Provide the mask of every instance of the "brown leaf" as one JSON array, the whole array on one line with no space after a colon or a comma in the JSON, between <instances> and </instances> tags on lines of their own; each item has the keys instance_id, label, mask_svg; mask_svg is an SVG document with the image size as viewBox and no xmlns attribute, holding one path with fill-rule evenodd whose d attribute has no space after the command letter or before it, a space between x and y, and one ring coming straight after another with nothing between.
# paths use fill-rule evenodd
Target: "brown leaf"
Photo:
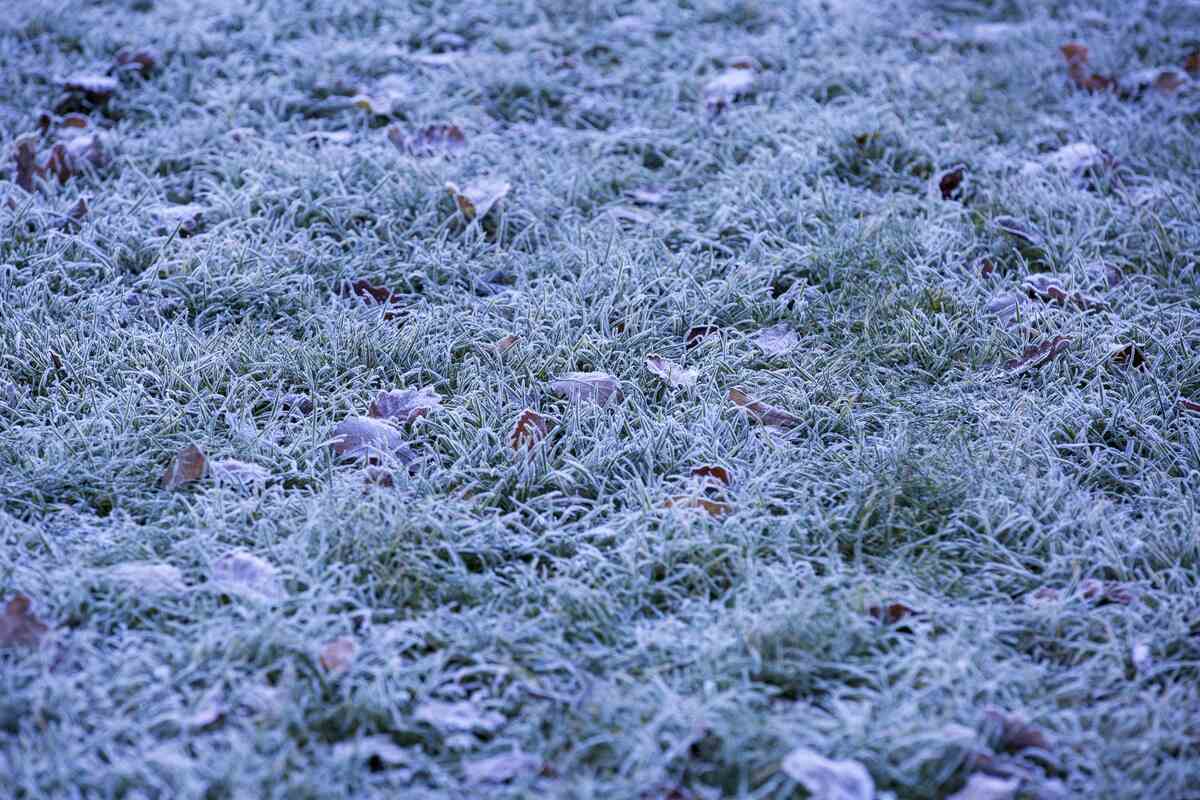
<instances>
[{"instance_id":1,"label":"brown leaf","mask_svg":"<svg viewBox=\"0 0 1200 800\"><path fill-rule=\"evenodd\" d=\"M350 637L340 637L325 644L320 651L319 662L322 668L333 674L341 674L347 672L352 665L357 649L357 643Z\"/></svg>"},{"instance_id":2,"label":"brown leaf","mask_svg":"<svg viewBox=\"0 0 1200 800\"><path fill-rule=\"evenodd\" d=\"M609 374L600 372L571 372L560 375L548 384L551 391L574 402L588 401L604 406L611 397L619 401L624 398L618 380Z\"/></svg>"},{"instance_id":3,"label":"brown leaf","mask_svg":"<svg viewBox=\"0 0 1200 800\"><path fill-rule=\"evenodd\" d=\"M1195 413L1200 413L1200 402L1198 402L1184 398L1179 398L1179 404L1181 409Z\"/></svg>"},{"instance_id":4,"label":"brown leaf","mask_svg":"<svg viewBox=\"0 0 1200 800\"><path fill-rule=\"evenodd\" d=\"M1196 50L1187 56L1184 62L1183 67L1185 71L1194 76L1200 76L1200 50Z\"/></svg>"},{"instance_id":5,"label":"brown leaf","mask_svg":"<svg viewBox=\"0 0 1200 800\"><path fill-rule=\"evenodd\" d=\"M754 421L764 425L782 428L791 428L800 424L800 419L778 407L773 406L748 396L740 387L731 388L728 394L728 399L745 412Z\"/></svg>"},{"instance_id":6,"label":"brown leaf","mask_svg":"<svg viewBox=\"0 0 1200 800\"><path fill-rule=\"evenodd\" d=\"M1136 592L1125 584L1114 581L1104 581L1092 578L1081 580L1078 587L1078 593L1081 598L1094 602L1098 605L1113 603L1123 605L1133 604L1137 598Z\"/></svg>"},{"instance_id":7,"label":"brown leaf","mask_svg":"<svg viewBox=\"0 0 1200 800\"><path fill-rule=\"evenodd\" d=\"M1144 369L1146 365L1146 359L1142 350L1136 345L1132 343L1122 345L1120 344L1114 346L1110 351L1110 359L1115 363L1122 366L1131 367L1135 369Z\"/></svg>"},{"instance_id":8,"label":"brown leaf","mask_svg":"<svg viewBox=\"0 0 1200 800\"><path fill-rule=\"evenodd\" d=\"M185 484L201 479L206 474L207 460L202 451L194 445L189 445L181 450L174 458L163 475L160 483L163 489L174 489Z\"/></svg>"},{"instance_id":9,"label":"brown leaf","mask_svg":"<svg viewBox=\"0 0 1200 800\"><path fill-rule=\"evenodd\" d=\"M732 485L732 474L724 467L716 465L701 465L691 469L691 476L702 479L711 479L719 482L727 486Z\"/></svg>"},{"instance_id":10,"label":"brown leaf","mask_svg":"<svg viewBox=\"0 0 1200 800\"><path fill-rule=\"evenodd\" d=\"M0 617L0 648L17 647L36 647L48 631L48 626L39 620L30 612L31 600L23 594L16 594L8 602L4 612Z\"/></svg>"},{"instance_id":11,"label":"brown leaf","mask_svg":"<svg viewBox=\"0 0 1200 800\"><path fill-rule=\"evenodd\" d=\"M440 407L441 399L431 385L415 389L394 389L379 393L369 406L368 415L374 418L395 420L405 425L411 424L414 420Z\"/></svg>"},{"instance_id":12,"label":"brown leaf","mask_svg":"<svg viewBox=\"0 0 1200 800\"><path fill-rule=\"evenodd\" d=\"M673 388L690 388L696 385L699 373L693 369L686 369L679 365L675 364L656 354L648 354L645 362L647 370Z\"/></svg>"},{"instance_id":13,"label":"brown leaf","mask_svg":"<svg viewBox=\"0 0 1200 800\"><path fill-rule=\"evenodd\" d=\"M1174 94L1181 88L1191 83L1191 77L1184 71L1168 67L1153 67L1132 72L1122 77L1119 82L1120 89L1123 97L1132 98L1139 96L1151 91L1162 95Z\"/></svg>"},{"instance_id":14,"label":"brown leaf","mask_svg":"<svg viewBox=\"0 0 1200 800\"><path fill-rule=\"evenodd\" d=\"M1071 346L1071 339L1064 336L1057 336L1052 340L1046 341L1039 344L1025 347L1021 356L1005 362L1004 367L1009 370L1018 370L1027 367L1037 369L1048 363Z\"/></svg>"},{"instance_id":15,"label":"brown leaf","mask_svg":"<svg viewBox=\"0 0 1200 800\"><path fill-rule=\"evenodd\" d=\"M503 178L493 176L478 179L461 188L453 183L447 183L447 189L465 218L469 221L486 217L489 211L499 203L511 190L511 184Z\"/></svg>"},{"instance_id":16,"label":"brown leaf","mask_svg":"<svg viewBox=\"0 0 1200 800\"><path fill-rule=\"evenodd\" d=\"M464 148L466 143L465 134L458 126L447 124L429 125L408 135L397 124L388 127L386 134L390 142L401 151L417 157L453 153Z\"/></svg>"},{"instance_id":17,"label":"brown leaf","mask_svg":"<svg viewBox=\"0 0 1200 800\"><path fill-rule=\"evenodd\" d=\"M521 340L520 336L510 334L503 337L496 342L486 347L497 355L505 353L514 346Z\"/></svg>"},{"instance_id":18,"label":"brown leaf","mask_svg":"<svg viewBox=\"0 0 1200 800\"><path fill-rule=\"evenodd\" d=\"M786 323L780 323L771 327L760 330L756 335L754 341L757 346L769 355L783 355L795 349L799 344L799 338L796 333L789 328Z\"/></svg>"},{"instance_id":19,"label":"brown leaf","mask_svg":"<svg viewBox=\"0 0 1200 800\"><path fill-rule=\"evenodd\" d=\"M137 72L142 77L148 76L156 70L161 60L161 54L155 48L122 48L116 55L114 59L114 67L121 71Z\"/></svg>"},{"instance_id":20,"label":"brown leaf","mask_svg":"<svg viewBox=\"0 0 1200 800\"><path fill-rule=\"evenodd\" d=\"M115 79L101 74L80 72L70 76L62 81L63 88L68 92L82 95L90 103L97 106L105 104L118 89L118 83Z\"/></svg>"},{"instance_id":21,"label":"brown leaf","mask_svg":"<svg viewBox=\"0 0 1200 800\"><path fill-rule=\"evenodd\" d=\"M960 164L936 174L931 180L930 194L935 197L940 197L943 201L961 198L964 181L966 177L966 165Z\"/></svg>"},{"instance_id":22,"label":"brown leaf","mask_svg":"<svg viewBox=\"0 0 1200 800\"><path fill-rule=\"evenodd\" d=\"M1019 715L994 706L990 706L984 709L984 717L987 724L995 733L999 750L1017 751L1032 748L1049 751L1051 745L1043 731L1030 724Z\"/></svg>"},{"instance_id":23,"label":"brown leaf","mask_svg":"<svg viewBox=\"0 0 1200 800\"><path fill-rule=\"evenodd\" d=\"M330 447L337 456L349 459L365 457L370 461L376 461L387 455L393 456L405 464L411 464L415 459L415 455L398 430L383 420L370 417L354 416L346 419L336 425L331 434Z\"/></svg>"},{"instance_id":24,"label":"brown leaf","mask_svg":"<svg viewBox=\"0 0 1200 800\"><path fill-rule=\"evenodd\" d=\"M1116 87L1116 81L1112 78L1089 71L1089 51L1087 47L1079 43L1069 43L1062 46L1060 50L1067 64L1069 79L1076 87L1090 92L1105 91Z\"/></svg>"},{"instance_id":25,"label":"brown leaf","mask_svg":"<svg viewBox=\"0 0 1200 800\"><path fill-rule=\"evenodd\" d=\"M1070 292L1063 288L1071 281L1071 276L1053 273L1028 276L1023 285L1030 299L1041 300L1045 302L1053 302L1061 305L1069 303L1082 310L1096 309L1106 307L1104 301L1078 291Z\"/></svg>"},{"instance_id":26,"label":"brown leaf","mask_svg":"<svg viewBox=\"0 0 1200 800\"><path fill-rule=\"evenodd\" d=\"M685 335L685 341L687 349L691 349L700 345L706 338L719 335L720 329L714 325L703 325L689 328Z\"/></svg>"},{"instance_id":27,"label":"brown leaf","mask_svg":"<svg viewBox=\"0 0 1200 800\"><path fill-rule=\"evenodd\" d=\"M919 612L901 602L894 602L885 604L871 604L866 607L866 613L874 619L885 625L892 625Z\"/></svg>"},{"instance_id":28,"label":"brown leaf","mask_svg":"<svg viewBox=\"0 0 1200 800\"><path fill-rule=\"evenodd\" d=\"M702 497L686 495L681 495L666 499L663 507L703 511L716 518L733 513L734 509L732 505Z\"/></svg>"},{"instance_id":29,"label":"brown leaf","mask_svg":"<svg viewBox=\"0 0 1200 800\"><path fill-rule=\"evenodd\" d=\"M388 322L399 317L401 312L393 307L399 302L399 296L386 287L374 285L368 279L359 279L354 281L344 281L340 290L341 295L345 297L357 297L365 301L369 304L378 304L392 306L384 310L383 319Z\"/></svg>"},{"instance_id":30,"label":"brown leaf","mask_svg":"<svg viewBox=\"0 0 1200 800\"><path fill-rule=\"evenodd\" d=\"M518 450L522 448L531 449L548 435L551 423L547 418L532 409L526 408L518 417L509 436L510 447L514 450Z\"/></svg>"},{"instance_id":31,"label":"brown leaf","mask_svg":"<svg viewBox=\"0 0 1200 800\"><path fill-rule=\"evenodd\" d=\"M43 175L43 170L37 163L37 136L30 134L18 138L14 144L13 156L16 166L15 181L24 191L32 193L34 190L34 177Z\"/></svg>"}]
</instances>

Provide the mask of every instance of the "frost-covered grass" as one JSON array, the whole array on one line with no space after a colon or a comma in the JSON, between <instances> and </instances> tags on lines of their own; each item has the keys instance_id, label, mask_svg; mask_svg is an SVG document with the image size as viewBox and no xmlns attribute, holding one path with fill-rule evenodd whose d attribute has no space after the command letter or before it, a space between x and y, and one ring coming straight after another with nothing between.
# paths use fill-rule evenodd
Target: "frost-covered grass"
<instances>
[{"instance_id":1,"label":"frost-covered grass","mask_svg":"<svg viewBox=\"0 0 1200 800\"><path fill-rule=\"evenodd\" d=\"M51 630L40 647L0 650L0 784L16 798L480 797L687 798L806 796L779 765L798 746L863 763L885 797L943 798L981 769L1020 777L1020 798L1200 797L1200 418L1177 401L1200 398L1200 90L1128 100L1070 89L1058 46L1084 40L1099 71L1178 64L1200 45L1200 11L1194 3L930 2L380 2L376 0L16 0L0 16L0 317L0 597L24 592ZM159 47L163 64L148 79L124 78L106 113L91 112L112 163L29 195L16 187L7 153L59 94L53 79L106 64L125 45ZM432 385L444 404L404 431L422 460L413 474L392 463L393 487L365 483L363 466L334 462L327 445L332 427L386 389ZM172 455L193 442L211 456L261 464L273 477L262 489L204 480L168 492L158 482ZM987 305L1040 272L1063 273L1106 305L1090 310L1031 301L1008 326ZM275 598L214 588L214 568L238 549L274 565L280 589ZM699 463L727 467L726 517L665 505ZM593 369L619 378L624 398L605 407L569 403L545 390L555 375ZM440 122L460 125L467 145L450 157L411 157L389 143L385 123L409 133ZM484 224L465 225L444 186L503 176L513 189ZM1086 179L1024 164L1078 141L1100 146L1119 162ZM742 55L758 63L755 91L711 115L702 88ZM989 705L1019 716L1045 733L1050 747L1003 753ZM756 425L726 399L735 385L799 418L790 434ZM561 423L534 451L514 457L508 431L527 405ZM669 389L643 367L652 352L700 372L694 389ZM365 278L396 292L393 313L340 296L342 281ZM1058 335L1072 344L1045 366L1013 373L1003 363ZM959 163L968 168L963 202L930 197L930 178ZM203 205L204 229L190 237L156 216L164 205ZM800 337L791 353L764 355L753 335L782 322ZM345 673L321 665L322 646L344 636L358 647ZM307 416L262 401L264 390L304 393L316 406ZM391 121L355 107L345 95L361 90L396 103ZM515 752L512 781L480 783L485 759ZM923 613L882 625L866 609L895 601ZM1034 247L998 230L1004 216L1037 231ZM177 568L183 583L128 569L145 561ZM687 350L687 329L716 324L722 334ZM1145 366L1114 364L1111 352L1136 344ZM61 217L84 195L91 213L76 227ZM630 191L659 190L663 204L635 206ZM348 142L311 143L311 131L348 132ZM1115 288L1095 279L1105 263L1123 271ZM502 355L486 347L509 333L522 339Z\"/></svg>"}]
</instances>

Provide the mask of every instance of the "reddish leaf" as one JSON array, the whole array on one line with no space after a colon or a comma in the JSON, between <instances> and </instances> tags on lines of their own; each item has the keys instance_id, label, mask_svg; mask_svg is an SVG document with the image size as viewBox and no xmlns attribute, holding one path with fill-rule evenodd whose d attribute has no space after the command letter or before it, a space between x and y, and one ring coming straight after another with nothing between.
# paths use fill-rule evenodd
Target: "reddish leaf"
<instances>
[{"instance_id":1,"label":"reddish leaf","mask_svg":"<svg viewBox=\"0 0 1200 800\"><path fill-rule=\"evenodd\" d=\"M207 469L207 460L202 451L194 445L190 445L181 450L174 458L163 475L160 483L163 489L174 489L183 485L203 478Z\"/></svg>"},{"instance_id":2,"label":"reddish leaf","mask_svg":"<svg viewBox=\"0 0 1200 800\"><path fill-rule=\"evenodd\" d=\"M1179 398L1179 405L1183 410L1195 413L1200 413L1200 402L1198 402L1184 398Z\"/></svg>"},{"instance_id":3,"label":"reddish leaf","mask_svg":"<svg viewBox=\"0 0 1200 800\"><path fill-rule=\"evenodd\" d=\"M1092 578L1088 578L1080 582L1078 588L1079 596L1100 605L1111 603L1126 605L1132 604L1137 598L1136 592L1123 583L1112 581L1104 581Z\"/></svg>"},{"instance_id":4,"label":"reddish leaf","mask_svg":"<svg viewBox=\"0 0 1200 800\"><path fill-rule=\"evenodd\" d=\"M75 223L79 223L86 219L90 212L86 199L82 197L66 212L66 219Z\"/></svg>"},{"instance_id":5,"label":"reddish leaf","mask_svg":"<svg viewBox=\"0 0 1200 800\"><path fill-rule=\"evenodd\" d=\"M931 194L944 200L959 199L962 195L963 186L966 176L966 165L959 164L935 175L932 180L931 189Z\"/></svg>"},{"instance_id":6,"label":"reddish leaf","mask_svg":"<svg viewBox=\"0 0 1200 800\"><path fill-rule=\"evenodd\" d=\"M1004 367L1009 370L1018 370L1028 367L1036 369L1045 365L1069 348L1072 339L1064 336L1057 336L1052 340L1038 344L1025 347L1021 356L1005 362Z\"/></svg>"},{"instance_id":7,"label":"reddish leaf","mask_svg":"<svg viewBox=\"0 0 1200 800\"><path fill-rule=\"evenodd\" d=\"M645 362L647 370L673 388L690 388L696 385L699 373L693 369L687 369L675 364L656 354L649 354Z\"/></svg>"},{"instance_id":8,"label":"reddish leaf","mask_svg":"<svg viewBox=\"0 0 1200 800\"><path fill-rule=\"evenodd\" d=\"M341 674L347 672L352 665L357 650L357 646L354 640L348 637L340 637L325 644L320 651L319 662L322 668L333 674Z\"/></svg>"},{"instance_id":9,"label":"reddish leaf","mask_svg":"<svg viewBox=\"0 0 1200 800\"><path fill-rule=\"evenodd\" d=\"M711 479L719 482L727 486L732 485L732 478L731 474L725 467L713 465L701 465L696 467L692 468L691 473L693 477L704 479Z\"/></svg>"},{"instance_id":10,"label":"reddish leaf","mask_svg":"<svg viewBox=\"0 0 1200 800\"><path fill-rule=\"evenodd\" d=\"M739 386L729 390L728 399L745 412L754 421L764 425L782 428L791 428L796 426L801 422L798 418L780 408L768 404L749 396Z\"/></svg>"},{"instance_id":11,"label":"reddish leaf","mask_svg":"<svg viewBox=\"0 0 1200 800\"><path fill-rule=\"evenodd\" d=\"M532 409L527 408L519 415L509 436L509 444L514 451L522 448L531 449L548 435L551 424L550 420Z\"/></svg>"},{"instance_id":12,"label":"reddish leaf","mask_svg":"<svg viewBox=\"0 0 1200 800\"><path fill-rule=\"evenodd\" d=\"M716 518L722 517L732 513L734 509L732 505L702 497L683 495L666 499L663 507L703 511Z\"/></svg>"},{"instance_id":13,"label":"reddish leaf","mask_svg":"<svg viewBox=\"0 0 1200 800\"><path fill-rule=\"evenodd\" d=\"M341 295L347 297L357 297L365 301L369 304L377 304L395 306L399 299L397 295L386 287L374 285L366 279L359 279L354 281L344 281L341 287ZM390 321L400 317L399 309L389 308L384 310L383 317L385 321Z\"/></svg>"},{"instance_id":14,"label":"reddish leaf","mask_svg":"<svg viewBox=\"0 0 1200 800\"><path fill-rule=\"evenodd\" d=\"M1115 80L1090 71L1089 66L1089 52L1087 47L1079 43L1069 43L1059 48L1067 64L1069 78L1076 87L1090 92L1103 91L1114 88L1116 84Z\"/></svg>"},{"instance_id":15,"label":"reddish leaf","mask_svg":"<svg viewBox=\"0 0 1200 800\"><path fill-rule=\"evenodd\" d=\"M866 607L866 612L869 616L885 625L892 625L918 612L914 609L901 602L894 602L886 604L871 604Z\"/></svg>"},{"instance_id":16,"label":"reddish leaf","mask_svg":"<svg viewBox=\"0 0 1200 800\"><path fill-rule=\"evenodd\" d=\"M607 373L597 372L572 372L561 375L549 383L549 387L553 392L574 402L589 401L604 406L611 397L621 401L623 397L618 380Z\"/></svg>"},{"instance_id":17,"label":"reddish leaf","mask_svg":"<svg viewBox=\"0 0 1200 800\"><path fill-rule=\"evenodd\" d=\"M4 612L0 617L0 648L17 647L36 647L49 629L47 625L40 621L30 612L31 600L23 594L17 594L8 601Z\"/></svg>"},{"instance_id":18,"label":"reddish leaf","mask_svg":"<svg viewBox=\"0 0 1200 800\"><path fill-rule=\"evenodd\" d=\"M415 389L395 389L379 393L369 406L368 416L375 418L395 420L405 425L411 424L414 420L440 407L441 399L431 385Z\"/></svg>"},{"instance_id":19,"label":"reddish leaf","mask_svg":"<svg viewBox=\"0 0 1200 800\"><path fill-rule=\"evenodd\" d=\"M687 349L691 349L700 345L706 338L719 335L720 329L714 325L703 325L689 328L685 335L685 341Z\"/></svg>"}]
</instances>

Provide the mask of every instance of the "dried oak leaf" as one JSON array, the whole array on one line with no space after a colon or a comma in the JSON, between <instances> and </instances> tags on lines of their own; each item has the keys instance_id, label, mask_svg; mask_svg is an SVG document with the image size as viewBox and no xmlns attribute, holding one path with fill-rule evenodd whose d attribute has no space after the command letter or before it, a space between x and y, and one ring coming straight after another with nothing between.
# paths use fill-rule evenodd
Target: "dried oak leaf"
<instances>
[{"instance_id":1,"label":"dried oak leaf","mask_svg":"<svg viewBox=\"0 0 1200 800\"><path fill-rule=\"evenodd\" d=\"M30 611L31 600L23 594L18 594L9 599L4 612L0 617L0 648L17 647L36 647L49 629L47 625L36 618Z\"/></svg>"},{"instance_id":2,"label":"dried oak leaf","mask_svg":"<svg viewBox=\"0 0 1200 800\"><path fill-rule=\"evenodd\" d=\"M390 142L401 151L416 157L455 153L465 147L466 141L465 134L458 126L449 124L436 124L425 127L407 135L399 125L388 126L386 134Z\"/></svg>"},{"instance_id":3,"label":"dried oak leaf","mask_svg":"<svg viewBox=\"0 0 1200 800\"><path fill-rule=\"evenodd\" d=\"M179 451L165 471L160 482L161 487L165 489L174 489L185 484L199 480L205 476L207 468L207 459L201 450L194 445L190 445Z\"/></svg>"},{"instance_id":4,"label":"dried oak leaf","mask_svg":"<svg viewBox=\"0 0 1200 800\"><path fill-rule=\"evenodd\" d=\"M492 176L476 180L461 188L453 183L448 183L446 188L466 220L482 219L511 191L511 184L503 178Z\"/></svg>"},{"instance_id":5,"label":"dried oak leaf","mask_svg":"<svg viewBox=\"0 0 1200 800\"><path fill-rule=\"evenodd\" d=\"M552 422L547 418L530 408L526 408L518 417L509 436L509 445L514 450L531 449L548 435Z\"/></svg>"},{"instance_id":6,"label":"dried oak leaf","mask_svg":"<svg viewBox=\"0 0 1200 800\"><path fill-rule=\"evenodd\" d=\"M1016 777L1008 778L997 777L983 773L974 773L969 776L965 785L961 790L947 797L947 800L1013 800L1020 786L1020 779Z\"/></svg>"},{"instance_id":7,"label":"dried oak leaf","mask_svg":"<svg viewBox=\"0 0 1200 800\"><path fill-rule=\"evenodd\" d=\"M571 372L562 374L548 384L551 391L574 402L588 401L603 406L613 397L619 402L623 397L618 379L606 373L594 372Z\"/></svg>"},{"instance_id":8,"label":"dried oak leaf","mask_svg":"<svg viewBox=\"0 0 1200 800\"><path fill-rule=\"evenodd\" d=\"M1132 343L1115 345L1110 351L1109 357L1111 361L1121 366L1137 369L1144 369L1147 362L1143 351L1136 345Z\"/></svg>"},{"instance_id":9,"label":"dried oak leaf","mask_svg":"<svg viewBox=\"0 0 1200 800\"><path fill-rule=\"evenodd\" d=\"M699 375L698 370L688 369L671 362L661 356L652 353L647 356L645 363L647 370L673 388L690 388L696 385Z\"/></svg>"},{"instance_id":10,"label":"dried oak leaf","mask_svg":"<svg viewBox=\"0 0 1200 800\"><path fill-rule=\"evenodd\" d=\"M689 350L702 344L705 339L719 335L720 329L714 325L702 325L700 326L694 326L688 329L685 335L685 345Z\"/></svg>"},{"instance_id":11,"label":"dried oak leaf","mask_svg":"<svg viewBox=\"0 0 1200 800\"><path fill-rule=\"evenodd\" d=\"M162 60L161 53L153 48L146 47L142 48L123 48L114 56L114 69L123 72L134 72L143 77L147 77L155 71Z\"/></svg>"},{"instance_id":12,"label":"dried oak leaf","mask_svg":"<svg viewBox=\"0 0 1200 800\"><path fill-rule=\"evenodd\" d=\"M716 465L699 465L691 469L690 473L693 478L697 478L703 480L714 480L728 486L732 485L733 479L729 470L722 466Z\"/></svg>"},{"instance_id":13,"label":"dried oak leaf","mask_svg":"<svg viewBox=\"0 0 1200 800\"><path fill-rule=\"evenodd\" d=\"M731 504L714 500L708 498L689 495L679 495L667 499L664 503L664 507L671 508L702 511L715 518L720 518L734 512L734 508Z\"/></svg>"},{"instance_id":14,"label":"dried oak leaf","mask_svg":"<svg viewBox=\"0 0 1200 800\"><path fill-rule=\"evenodd\" d=\"M998 750L1017 751L1033 748L1049 751L1051 744L1042 730L1028 723L1022 716L994 706L990 706L984 709L984 716L987 727L992 730L996 738Z\"/></svg>"},{"instance_id":15,"label":"dried oak leaf","mask_svg":"<svg viewBox=\"0 0 1200 800\"><path fill-rule=\"evenodd\" d=\"M319 655L319 663L324 670L332 674L341 674L346 672L350 669L357 651L357 643L350 637L340 637L324 644Z\"/></svg>"},{"instance_id":16,"label":"dried oak leaf","mask_svg":"<svg viewBox=\"0 0 1200 800\"><path fill-rule=\"evenodd\" d=\"M1037 369L1047 364L1071 346L1071 339L1064 336L1057 336L1053 339L1039 344L1026 346L1021 356L1005 362L1005 368L1013 371L1026 368Z\"/></svg>"},{"instance_id":17,"label":"dried oak leaf","mask_svg":"<svg viewBox=\"0 0 1200 800\"><path fill-rule=\"evenodd\" d=\"M438 409L441 404L441 398L430 386L413 389L395 389L380 392L369 406L368 415L373 418L394 420L407 426L416 419Z\"/></svg>"},{"instance_id":18,"label":"dried oak leaf","mask_svg":"<svg viewBox=\"0 0 1200 800\"><path fill-rule=\"evenodd\" d=\"M1134 98L1152 92L1163 95L1172 94L1191 83L1191 77L1184 71L1168 67L1154 67L1138 70L1121 77L1119 85L1122 96L1126 98Z\"/></svg>"},{"instance_id":19,"label":"dried oak leaf","mask_svg":"<svg viewBox=\"0 0 1200 800\"><path fill-rule=\"evenodd\" d=\"M107 156L97 134L81 134L55 143L47 160L41 167L41 172L52 174L58 178L60 184L64 183L72 177L88 168L98 168L107 164Z\"/></svg>"},{"instance_id":20,"label":"dried oak leaf","mask_svg":"<svg viewBox=\"0 0 1200 800\"><path fill-rule=\"evenodd\" d=\"M334 426L329 444L336 456L348 459L355 459L364 457L369 461L377 461L387 456L393 457L405 464L411 464L415 459L415 455L398 430L383 420L370 417L352 416Z\"/></svg>"},{"instance_id":21,"label":"dried oak leaf","mask_svg":"<svg viewBox=\"0 0 1200 800\"><path fill-rule=\"evenodd\" d=\"M779 323L771 327L760 330L755 336L754 340L756 345L767 354L778 356L783 355L795 349L800 343L799 336L784 323Z\"/></svg>"},{"instance_id":22,"label":"dried oak leaf","mask_svg":"<svg viewBox=\"0 0 1200 800\"><path fill-rule=\"evenodd\" d=\"M800 419L780 408L750 397L741 387L733 387L728 394L728 399L747 414L754 421L767 426L783 428L791 428L800 424Z\"/></svg>"},{"instance_id":23,"label":"dried oak leaf","mask_svg":"<svg viewBox=\"0 0 1200 800\"><path fill-rule=\"evenodd\" d=\"M781 762L782 771L805 788L811 797L823 800L875 800L875 786L869 773L861 763L851 760L835 760L827 758L810 749L802 747L791 751Z\"/></svg>"}]
</instances>

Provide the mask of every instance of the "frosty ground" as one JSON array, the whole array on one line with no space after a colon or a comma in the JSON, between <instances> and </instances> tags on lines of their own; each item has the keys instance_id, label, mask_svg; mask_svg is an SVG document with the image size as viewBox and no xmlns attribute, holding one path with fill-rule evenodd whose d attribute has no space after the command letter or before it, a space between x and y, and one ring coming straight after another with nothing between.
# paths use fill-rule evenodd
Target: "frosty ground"
<instances>
[{"instance_id":1,"label":"frosty ground","mask_svg":"<svg viewBox=\"0 0 1200 800\"><path fill-rule=\"evenodd\" d=\"M1200 272L1200 92L1183 67L1200 45L1200 11L1194 3L1056 2L573 2L26 0L4 9L0 26L0 598L24 595L44 631L12 605L0 636L0 781L14 797L803 798L809 791L784 759L799 749L863 765L881 797L940 798L990 775L1010 798L1200 796L1200 516ZM338 423L366 413L381 391L428 388L439 400L389 423L403 440L368 464L329 447ZM569 372L605 372L618 382L606 403L551 387ZM162 480L173 457L193 445L210 460L196 481ZM651 353L695 375L694 385L672 386L646 367ZM546 420L515 447L512 429L527 407ZM507 191L493 206L470 193L482 178Z\"/></svg>"}]
</instances>

